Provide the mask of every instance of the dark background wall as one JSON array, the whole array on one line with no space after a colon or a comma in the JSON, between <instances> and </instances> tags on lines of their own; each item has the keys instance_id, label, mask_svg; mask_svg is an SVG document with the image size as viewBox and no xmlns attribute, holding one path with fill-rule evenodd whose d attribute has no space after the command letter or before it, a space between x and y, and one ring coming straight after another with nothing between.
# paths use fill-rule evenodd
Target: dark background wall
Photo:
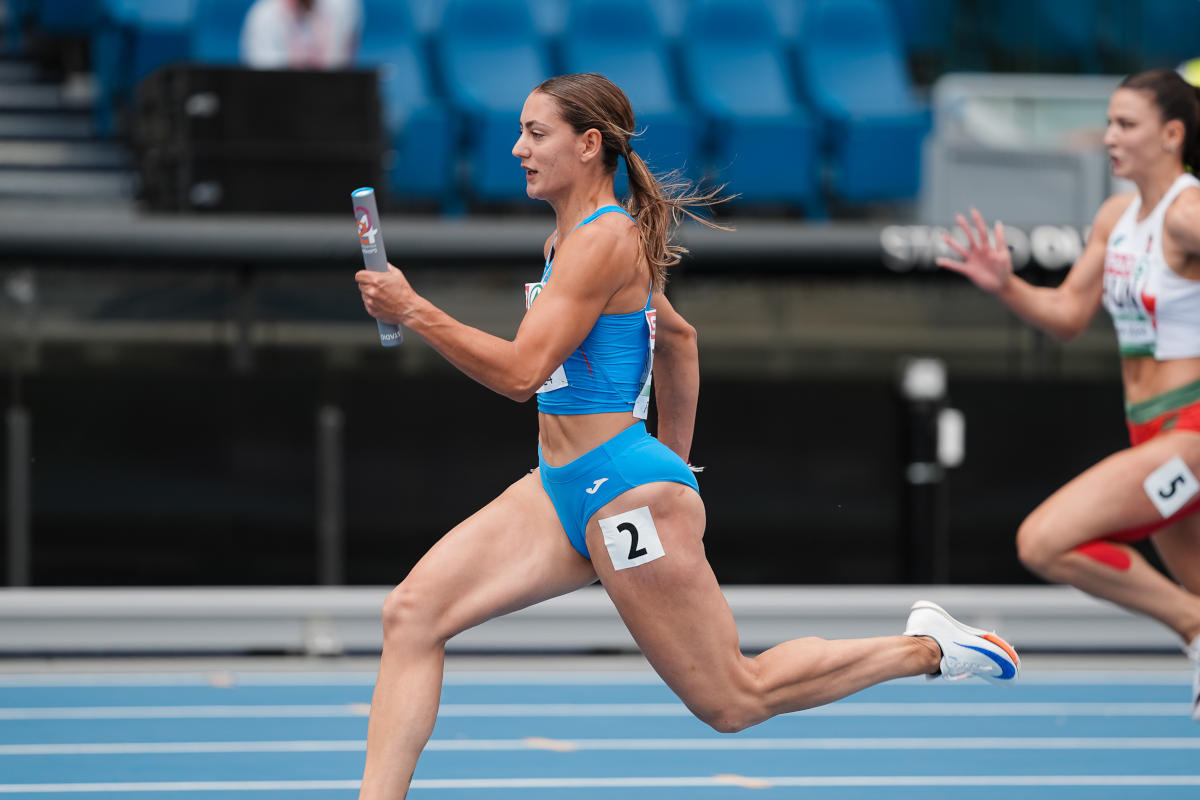
<instances>
[{"instance_id":1,"label":"dark background wall","mask_svg":"<svg viewBox=\"0 0 1200 800\"><path fill-rule=\"evenodd\" d=\"M345 412L347 583L396 583L436 538L536 465L536 411L533 404L516 405L455 374L404 376L393 372L263 369L244 377L200 363L175 369L44 370L23 380L22 393L33 418L33 581L35 585L305 584L315 582L315 420L318 408L332 402ZM795 378L771 380L724 377L704 380L692 461L707 467L700 480L710 520L705 543L718 578L727 583L899 583L911 578L911 543L904 528L903 406L891 381L878 378ZM950 402L967 415L967 459L946 481L952 583L1019 583L1033 580L1015 560L1012 542L1018 524L1052 489L1125 443L1119 384L1114 380L1021 380L950 377ZM0 393L0 406L8 406L10 386Z\"/></svg>"}]
</instances>

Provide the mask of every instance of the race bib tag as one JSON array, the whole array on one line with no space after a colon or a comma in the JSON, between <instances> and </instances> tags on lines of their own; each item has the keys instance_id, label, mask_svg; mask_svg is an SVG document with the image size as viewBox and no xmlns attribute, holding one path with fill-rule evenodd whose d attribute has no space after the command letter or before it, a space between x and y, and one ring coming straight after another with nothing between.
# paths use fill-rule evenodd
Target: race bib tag
<instances>
[{"instance_id":1,"label":"race bib tag","mask_svg":"<svg viewBox=\"0 0 1200 800\"><path fill-rule=\"evenodd\" d=\"M654 524L648 507L642 507L606 518L598 520L606 546L615 570L621 570L642 565L664 556L665 552Z\"/></svg>"},{"instance_id":2,"label":"race bib tag","mask_svg":"<svg viewBox=\"0 0 1200 800\"><path fill-rule=\"evenodd\" d=\"M1143 485L1148 496L1163 517L1168 518L1183 508L1186 503L1200 492L1200 483L1180 456L1175 456L1149 475Z\"/></svg>"},{"instance_id":3,"label":"race bib tag","mask_svg":"<svg viewBox=\"0 0 1200 800\"><path fill-rule=\"evenodd\" d=\"M535 392L539 394L564 388L568 386L568 381L566 376L564 367L561 365L552 372L552 373L542 386Z\"/></svg>"},{"instance_id":4,"label":"race bib tag","mask_svg":"<svg viewBox=\"0 0 1200 800\"><path fill-rule=\"evenodd\" d=\"M544 282L537 282L533 283L525 283L525 307L528 310L533 302L543 289L545 285Z\"/></svg>"},{"instance_id":5,"label":"race bib tag","mask_svg":"<svg viewBox=\"0 0 1200 800\"><path fill-rule=\"evenodd\" d=\"M536 392L538 394L556 390L569 386L564 367L560 365ZM525 289L526 309L528 310L533 302L545 287L545 281L533 283L525 283Z\"/></svg>"},{"instance_id":6,"label":"race bib tag","mask_svg":"<svg viewBox=\"0 0 1200 800\"><path fill-rule=\"evenodd\" d=\"M1157 338L1157 329L1152 311L1154 298L1147 296L1147 263L1144 256L1139 256L1131 252L1115 251L1110 247L1105 256L1102 303L1112 316L1122 355L1154 355Z\"/></svg>"},{"instance_id":7,"label":"race bib tag","mask_svg":"<svg viewBox=\"0 0 1200 800\"><path fill-rule=\"evenodd\" d=\"M656 309L647 309L645 313L649 332L649 339L647 361L638 396L635 401L633 415L639 419L646 419L648 415L651 387L656 334Z\"/></svg>"}]
</instances>

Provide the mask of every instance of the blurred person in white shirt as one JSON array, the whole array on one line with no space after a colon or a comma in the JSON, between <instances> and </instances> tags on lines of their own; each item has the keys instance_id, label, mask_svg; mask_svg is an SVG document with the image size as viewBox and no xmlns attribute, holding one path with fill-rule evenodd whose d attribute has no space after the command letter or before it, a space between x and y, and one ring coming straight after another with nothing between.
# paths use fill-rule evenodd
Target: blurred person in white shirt
<instances>
[{"instance_id":1,"label":"blurred person in white shirt","mask_svg":"<svg viewBox=\"0 0 1200 800\"><path fill-rule=\"evenodd\" d=\"M358 43L362 17L361 0L256 0L247 13L242 29L240 44L241 60L245 65L260 69L339 69L351 66Z\"/></svg>"}]
</instances>

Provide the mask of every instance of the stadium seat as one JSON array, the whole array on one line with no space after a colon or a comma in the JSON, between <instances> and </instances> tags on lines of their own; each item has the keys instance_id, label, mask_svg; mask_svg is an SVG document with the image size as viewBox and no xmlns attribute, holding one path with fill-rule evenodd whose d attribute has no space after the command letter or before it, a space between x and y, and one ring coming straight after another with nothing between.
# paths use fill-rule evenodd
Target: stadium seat
<instances>
[{"instance_id":1,"label":"stadium seat","mask_svg":"<svg viewBox=\"0 0 1200 800\"><path fill-rule=\"evenodd\" d=\"M190 58L191 38L189 31L197 0L101 0L100 16L91 38L93 70L97 86L96 109L96 128L102 134L112 133L122 110L126 107L138 82L159 66Z\"/></svg>"},{"instance_id":2,"label":"stadium seat","mask_svg":"<svg viewBox=\"0 0 1200 800\"><path fill-rule=\"evenodd\" d=\"M1106 12L1102 12L1100 0L1005 0L1002 2L981 4L978 18L980 29L990 42L996 69L1030 72L1084 72L1095 73L1100 71L1100 51L1097 34ZM1119 0L1116 7L1128 0Z\"/></svg>"},{"instance_id":3,"label":"stadium seat","mask_svg":"<svg viewBox=\"0 0 1200 800\"><path fill-rule=\"evenodd\" d=\"M6 52L13 53L19 52L24 47L24 37L26 28L31 26L36 18L38 0L7 0L7 12L4 24L4 47Z\"/></svg>"},{"instance_id":4,"label":"stadium seat","mask_svg":"<svg viewBox=\"0 0 1200 800\"><path fill-rule=\"evenodd\" d=\"M882 0L810 0L806 4L797 45L798 70L804 89L825 126L824 137L831 160L831 190L839 200L852 204L913 198L918 194L922 143L931 126L931 113L914 98L894 21Z\"/></svg>"},{"instance_id":5,"label":"stadium seat","mask_svg":"<svg viewBox=\"0 0 1200 800\"><path fill-rule=\"evenodd\" d=\"M955 51L953 33L957 11L955 0L888 0L888 4L900 30L905 54L910 65L924 74L929 82L945 71L945 66L951 61L951 53Z\"/></svg>"},{"instance_id":6,"label":"stadium seat","mask_svg":"<svg viewBox=\"0 0 1200 800\"><path fill-rule=\"evenodd\" d=\"M41 33L52 36L87 34L99 22L101 7L101 0L39 0L34 4L36 12L35 25Z\"/></svg>"},{"instance_id":7,"label":"stadium seat","mask_svg":"<svg viewBox=\"0 0 1200 800\"><path fill-rule=\"evenodd\" d=\"M247 13L254 0L197 0L191 35L191 58L198 62L216 65L234 65L240 63L240 43L242 27Z\"/></svg>"},{"instance_id":8,"label":"stadium seat","mask_svg":"<svg viewBox=\"0 0 1200 800\"><path fill-rule=\"evenodd\" d=\"M1137 27L1139 34L1138 60L1134 70L1139 70L1166 67L1174 67L1187 60L1200 57L1200 3L1174 0L1142 0L1137 5L1138 14Z\"/></svg>"},{"instance_id":9,"label":"stadium seat","mask_svg":"<svg viewBox=\"0 0 1200 800\"><path fill-rule=\"evenodd\" d=\"M521 202L526 200L521 170L510 153L518 134L520 110L530 91L551 75L547 47L537 32L526 0L449 0L435 49L450 104L465 117L469 168L466 184L473 199L488 202Z\"/></svg>"},{"instance_id":10,"label":"stadium seat","mask_svg":"<svg viewBox=\"0 0 1200 800\"><path fill-rule=\"evenodd\" d=\"M787 66L786 51L767 5L756 0L696 0L689 7L681 49L683 76L693 101L710 123L713 142L710 165L712 181L726 184L726 191L739 195L738 203L801 205L812 216L823 215L816 159L817 132L810 116L796 98Z\"/></svg>"},{"instance_id":11,"label":"stadium seat","mask_svg":"<svg viewBox=\"0 0 1200 800\"><path fill-rule=\"evenodd\" d=\"M625 91L633 107L638 131L645 131L633 140L634 148L656 174L676 170L693 180L700 178L700 122L682 106L672 72L669 52L653 12L645 0L574 0L570 6L569 23L561 43L564 71L568 73L593 72L603 74ZM618 170L616 189L619 197L628 190L623 159Z\"/></svg>"},{"instance_id":12,"label":"stadium seat","mask_svg":"<svg viewBox=\"0 0 1200 800\"><path fill-rule=\"evenodd\" d=\"M925 51L950 47L951 26L954 10L954 0L889 0L888 4L900 29L906 51Z\"/></svg>"},{"instance_id":13,"label":"stadium seat","mask_svg":"<svg viewBox=\"0 0 1200 800\"><path fill-rule=\"evenodd\" d=\"M435 98L426 54L407 3L399 0L363 0L363 25L355 66L377 69L386 138L390 152L386 167L390 199L434 200L448 207L454 204L455 125L447 109Z\"/></svg>"},{"instance_id":14,"label":"stadium seat","mask_svg":"<svg viewBox=\"0 0 1200 800\"><path fill-rule=\"evenodd\" d=\"M655 17L657 25L665 38L672 43L676 42L682 34L686 15L686 5L691 0L644 0Z\"/></svg>"}]
</instances>

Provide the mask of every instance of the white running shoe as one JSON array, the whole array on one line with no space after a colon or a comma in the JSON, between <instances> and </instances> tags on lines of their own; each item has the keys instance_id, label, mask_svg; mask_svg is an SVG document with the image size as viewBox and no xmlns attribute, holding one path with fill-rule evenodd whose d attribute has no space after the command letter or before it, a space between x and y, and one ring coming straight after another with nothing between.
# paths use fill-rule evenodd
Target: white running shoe
<instances>
[{"instance_id":1,"label":"white running shoe","mask_svg":"<svg viewBox=\"0 0 1200 800\"><path fill-rule=\"evenodd\" d=\"M974 676L999 684L1010 684L1018 677L1020 660L1015 650L996 634L964 625L951 617L944 609L931 601L918 601L913 604L904 635L929 637L934 639L941 649L943 654L940 664L940 672L928 677L932 678L939 674L946 680L957 680Z\"/></svg>"}]
</instances>

